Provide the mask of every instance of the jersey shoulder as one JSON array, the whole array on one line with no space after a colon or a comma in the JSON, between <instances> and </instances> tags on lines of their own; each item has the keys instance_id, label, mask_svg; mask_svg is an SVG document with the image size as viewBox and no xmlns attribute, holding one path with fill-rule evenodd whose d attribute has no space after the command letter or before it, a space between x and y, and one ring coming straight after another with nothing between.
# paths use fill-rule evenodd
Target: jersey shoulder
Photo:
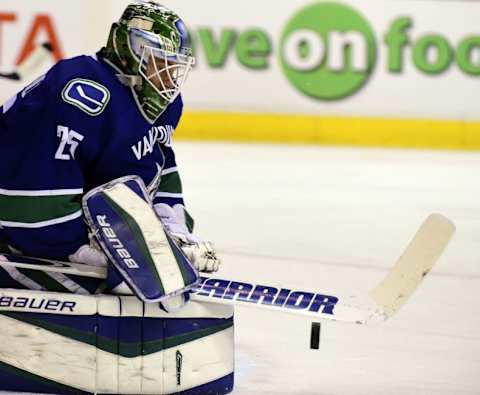
<instances>
[{"instance_id":1,"label":"jersey shoulder","mask_svg":"<svg viewBox=\"0 0 480 395\"><path fill-rule=\"evenodd\" d=\"M87 117L97 117L104 113L109 107L111 97L121 91L122 87L114 73L101 63L93 56L79 56L74 58L61 61L51 69L47 75L45 83L49 85L51 93L67 112L71 111Z\"/></svg>"}]
</instances>

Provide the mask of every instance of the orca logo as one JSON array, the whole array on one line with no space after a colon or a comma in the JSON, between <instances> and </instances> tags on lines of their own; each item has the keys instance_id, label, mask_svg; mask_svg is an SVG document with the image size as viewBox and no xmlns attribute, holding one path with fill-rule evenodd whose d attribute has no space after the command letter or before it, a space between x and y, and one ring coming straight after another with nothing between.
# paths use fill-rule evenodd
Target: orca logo
<instances>
[{"instance_id":1,"label":"orca logo","mask_svg":"<svg viewBox=\"0 0 480 395\"><path fill-rule=\"evenodd\" d=\"M110 93L108 89L102 85L94 81L83 79L75 79L68 82L62 92L62 96L63 100L79 108L83 111L92 116L96 116L103 112L107 105L110 98Z\"/></svg>"}]
</instances>

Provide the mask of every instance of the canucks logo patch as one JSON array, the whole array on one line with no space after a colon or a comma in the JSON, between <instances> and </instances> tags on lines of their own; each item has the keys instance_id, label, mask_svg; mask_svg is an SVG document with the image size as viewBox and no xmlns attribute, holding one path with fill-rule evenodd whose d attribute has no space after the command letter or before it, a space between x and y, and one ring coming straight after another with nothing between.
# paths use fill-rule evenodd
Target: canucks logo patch
<instances>
[{"instance_id":1,"label":"canucks logo patch","mask_svg":"<svg viewBox=\"0 0 480 395\"><path fill-rule=\"evenodd\" d=\"M83 111L92 116L96 116L103 112L107 105L110 98L110 93L107 88L97 82L85 79L75 79L68 82L62 92L62 96L63 100L79 108Z\"/></svg>"}]
</instances>

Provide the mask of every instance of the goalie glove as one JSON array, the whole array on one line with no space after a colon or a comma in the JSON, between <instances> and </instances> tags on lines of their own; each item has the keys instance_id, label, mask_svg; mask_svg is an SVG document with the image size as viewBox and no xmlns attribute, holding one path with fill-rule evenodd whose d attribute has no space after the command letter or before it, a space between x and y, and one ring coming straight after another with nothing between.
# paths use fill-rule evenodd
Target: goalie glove
<instances>
[{"instance_id":1,"label":"goalie glove","mask_svg":"<svg viewBox=\"0 0 480 395\"><path fill-rule=\"evenodd\" d=\"M178 237L174 236L179 241L179 245L187 257L194 265L197 270L201 272L205 272L209 273L218 271L221 260L217 257L212 243L210 242L191 243L184 241L183 236Z\"/></svg>"},{"instance_id":2,"label":"goalie glove","mask_svg":"<svg viewBox=\"0 0 480 395\"><path fill-rule=\"evenodd\" d=\"M182 250L190 261L199 272L216 272L221 264L221 260L217 256L212 243L201 239L189 231L186 225L185 211L183 206L179 204L171 207L163 203L159 203L154 206L156 212L165 228L175 239Z\"/></svg>"},{"instance_id":3,"label":"goalie glove","mask_svg":"<svg viewBox=\"0 0 480 395\"><path fill-rule=\"evenodd\" d=\"M69 259L71 262L80 263L101 267L106 267L108 263L107 257L98 249L95 246L84 244L76 251L73 254L69 255Z\"/></svg>"}]
</instances>

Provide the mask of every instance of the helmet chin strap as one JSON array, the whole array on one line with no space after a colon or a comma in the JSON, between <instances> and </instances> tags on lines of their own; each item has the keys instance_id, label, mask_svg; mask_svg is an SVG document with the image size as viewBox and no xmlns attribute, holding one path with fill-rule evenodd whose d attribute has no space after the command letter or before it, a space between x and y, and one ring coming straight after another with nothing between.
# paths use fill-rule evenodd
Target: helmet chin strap
<instances>
[{"instance_id":1,"label":"helmet chin strap","mask_svg":"<svg viewBox=\"0 0 480 395\"><path fill-rule=\"evenodd\" d=\"M130 75L120 74L116 74L116 76L121 83L129 87L141 86L143 82L141 76Z\"/></svg>"},{"instance_id":2,"label":"helmet chin strap","mask_svg":"<svg viewBox=\"0 0 480 395\"><path fill-rule=\"evenodd\" d=\"M144 83L141 76L128 75L122 74L116 74L116 76L121 83L126 86L132 89L132 93L139 109L142 114L147 120L149 123L153 124L158 118L163 111L158 111L158 114L156 114L155 107L151 103L147 105L148 99L146 101L138 96L137 92L136 87L141 87Z\"/></svg>"},{"instance_id":3,"label":"helmet chin strap","mask_svg":"<svg viewBox=\"0 0 480 395\"><path fill-rule=\"evenodd\" d=\"M124 85L128 87L131 87L142 86L143 82L142 77L138 75L129 75L122 73L120 69L112 62L108 59L107 58L103 58L104 63L105 62L113 68L113 69L118 72L115 74L118 80Z\"/></svg>"},{"instance_id":4,"label":"helmet chin strap","mask_svg":"<svg viewBox=\"0 0 480 395\"><path fill-rule=\"evenodd\" d=\"M143 78L139 75L129 75L122 73L120 69L114 64L110 60L103 58L104 61L108 64L116 71L115 76L118 78L119 82L128 87L132 90L133 97L140 111L143 116L148 122L152 124L156 121L163 111L165 109L159 109L159 111L156 111L155 106L150 102L148 105L148 100L141 99L137 92L137 87L142 87L144 83Z\"/></svg>"}]
</instances>

